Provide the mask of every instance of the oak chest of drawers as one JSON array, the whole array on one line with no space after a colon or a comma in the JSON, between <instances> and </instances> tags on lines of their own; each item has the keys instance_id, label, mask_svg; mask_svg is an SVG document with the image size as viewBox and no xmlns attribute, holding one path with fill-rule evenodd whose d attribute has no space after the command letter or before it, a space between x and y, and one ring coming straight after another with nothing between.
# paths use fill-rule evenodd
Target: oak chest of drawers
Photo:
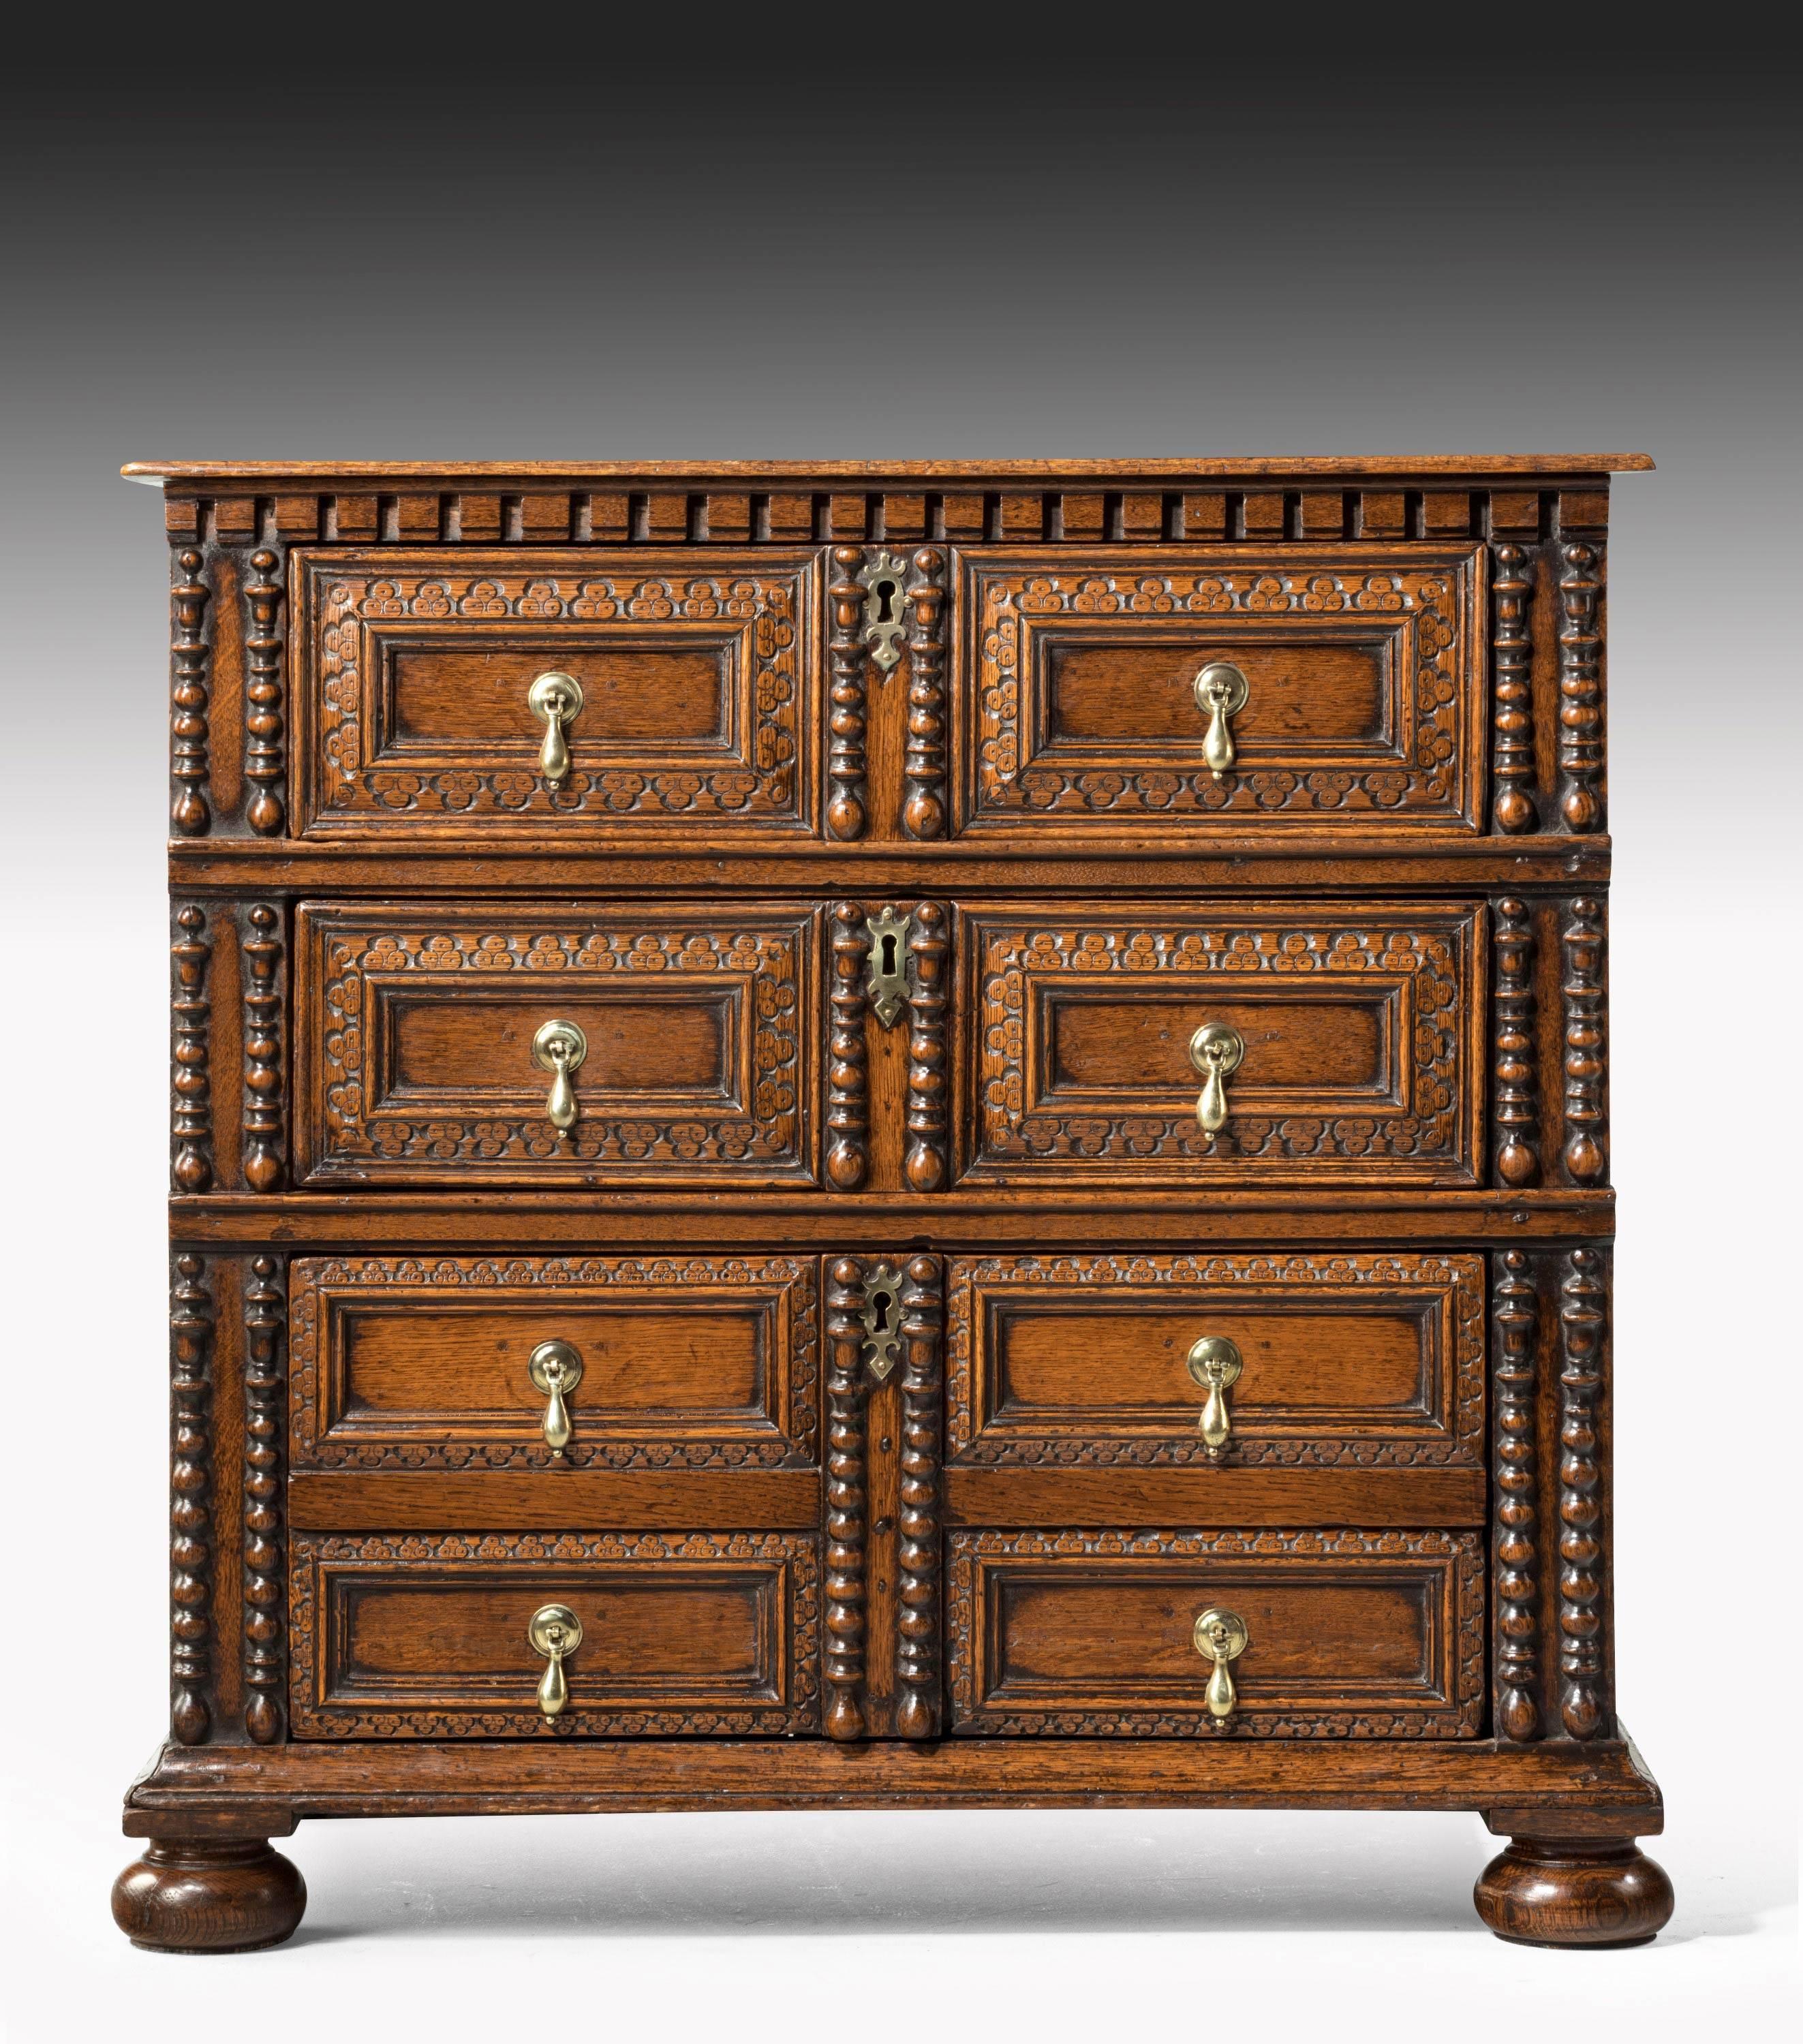
<instances>
[{"instance_id":1,"label":"oak chest of drawers","mask_svg":"<svg viewBox=\"0 0 1803 2044\"><path fill-rule=\"evenodd\" d=\"M1609 480L1640 457L1355 462L158 467L173 562L171 1738L125 1806L144 1854L114 1891L121 1927L153 1948L244 1950L290 1934L305 1892L269 1839L325 1815L764 1807L1136 1804L1471 1808L1512 1841L1477 1885L1483 1920L1508 1938L1603 1945L1652 1936L1671 1893L1634 1841L1660 1828L1659 1798L1617 1720L1610 1644L1604 617Z\"/></svg>"}]
</instances>

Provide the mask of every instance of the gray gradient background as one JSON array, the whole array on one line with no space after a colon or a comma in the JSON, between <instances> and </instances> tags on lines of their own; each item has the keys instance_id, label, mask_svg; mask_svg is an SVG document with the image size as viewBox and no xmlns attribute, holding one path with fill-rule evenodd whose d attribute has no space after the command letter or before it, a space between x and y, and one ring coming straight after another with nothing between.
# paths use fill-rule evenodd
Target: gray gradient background
<instances>
[{"instance_id":1,"label":"gray gradient background","mask_svg":"<svg viewBox=\"0 0 1803 2044\"><path fill-rule=\"evenodd\" d=\"M759 22L735 44L673 13L636 36L607 23L585 42L519 18L434 70L452 33L310 23L276 54L242 44L240 26L159 24L160 39L13 74L6 165L6 817L14 1251L8 1637L24 1642L3 1696L18 1772L18 2035L66 2035L72 1968L94 2034L193 2035L197 2018L253 1984L264 2037L303 2034L305 1997L355 1990L348 2035L392 2034L387 2008L462 2036L519 2011L517 1969L548 1956L605 1970L621 2019L679 1981L677 2033L762 2034L875 1956L921 1969L974 2028L1009 1998L1014 2020L1069 2035L1129 2013L1192 2022L1214 1968L1282 1980L1266 2035L1360 2027L1405 1965L1429 1997L1463 1987L1475 1998L1467 2034L1555 2008L1632 2014L1638 2036L1707 2008L1743 2036L1772 2034L1790 1890L1797 1669L1792 1297L1781 1147L1793 1139L1797 797L1796 76L1748 46L1732 9L1708 15L1709 49L1561 24L1546 13L1367 17L1338 45L1289 18L1206 12L1006 26L886 17L877 33L825 14ZM1659 471L1617 487L1611 563L1615 1178L1621 1189L1617 1612L1623 1712L1663 1777L1674 1931L1650 1954L1618 1961L1512 1954L1476 1933L1465 1886L1487 1851L1474 1819L1149 1816L613 1821L302 1827L294 1856L315 1881L303 1938L286 1954L198 1969L136 1960L104 1921L118 1796L164 1717L165 563L157 504L115 476L126 458L1032 455L1647 449ZM61 1642L71 1600L93 1615L93 1678L75 1683ZM859 1995L864 2034L894 2034L893 1997ZM1692 1642L1700 1709L1679 1694Z\"/></svg>"}]
</instances>

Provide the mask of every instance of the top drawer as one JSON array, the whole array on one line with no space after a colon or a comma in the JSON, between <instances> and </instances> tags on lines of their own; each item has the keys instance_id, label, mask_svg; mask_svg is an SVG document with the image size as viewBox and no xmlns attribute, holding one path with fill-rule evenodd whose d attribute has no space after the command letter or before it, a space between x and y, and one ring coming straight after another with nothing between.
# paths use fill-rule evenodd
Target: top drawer
<instances>
[{"instance_id":1,"label":"top drawer","mask_svg":"<svg viewBox=\"0 0 1803 2044\"><path fill-rule=\"evenodd\" d=\"M705 820L709 833L741 843L809 835L817 829L819 605L816 555L703 550L600 559L590 550L295 552L292 566L296 630L301 835L304 837L567 831L585 837L632 840ZM555 778L540 764L548 727L528 700L534 679L550 671L574 678L582 701L563 726L568 769Z\"/></svg>"},{"instance_id":2,"label":"top drawer","mask_svg":"<svg viewBox=\"0 0 1803 2044\"><path fill-rule=\"evenodd\" d=\"M967 829L1044 832L1051 825L1166 835L1292 820L1313 828L1480 830L1482 826L1482 551L1351 544L1098 549L1082 563L1064 550L968 551L961 555L965 670L975 701L964 808ZM1198 677L1217 668L1222 715L1199 697Z\"/></svg>"}]
</instances>

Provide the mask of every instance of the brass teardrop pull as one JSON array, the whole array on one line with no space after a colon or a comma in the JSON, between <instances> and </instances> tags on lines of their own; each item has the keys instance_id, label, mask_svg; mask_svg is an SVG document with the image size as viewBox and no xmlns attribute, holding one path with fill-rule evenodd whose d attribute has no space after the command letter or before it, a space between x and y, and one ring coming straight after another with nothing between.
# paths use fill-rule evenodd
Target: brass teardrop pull
<instances>
[{"instance_id":1,"label":"brass teardrop pull","mask_svg":"<svg viewBox=\"0 0 1803 2044\"><path fill-rule=\"evenodd\" d=\"M578 1024L555 1019L543 1024L533 1038L532 1056L540 1066L552 1074L552 1082L547 1097L546 1114L560 1136L567 1137L578 1117L579 1108L571 1077L586 1060L586 1037Z\"/></svg>"},{"instance_id":2,"label":"brass teardrop pull","mask_svg":"<svg viewBox=\"0 0 1803 2044\"><path fill-rule=\"evenodd\" d=\"M555 789L567 776L571 763L563 732L583 707L583 691L574 676L551 670L537 676L529 686L527 701L534 715L547 726L538 761L541 774Z\"/></svg>"},{"instance_id":3,"label":"brass teardrop pull","mask_svg":"<svg viewBox=\"0 0 1803 2044\"><path fill-rule=\"evenodd\" d=\"M1197 1651L1213 1664L1204 1696L1209 1715L1218 1722L1227 1720L1237 1708L1238 1699L1229 1664L1244 1653L1251 1642L1244 1619L1225 1608L1209 1608L1196 1619L1192 1637Z\"/></svg>"},{"instance_id":4,"label":"brass teardrop pull","mask_svg":"<svg viewBox=\"0 0 1803 2044\"><path fill-rule=\"evenodd\" d=\"M1195 677L1194 688L1196 701L1209 720L1204 742L1204 759L1216 780L1223 778L1236 763L1236 754L1230 720L1244 706L1249 694L1249 681L1242 670L1229 663L1215 662L1205 666Z\"/></svg>"},{"instance_id":5,"label":"brass teardrop pull","mask_svg":"<svg viewBox=\"0 0 1803 2044\"><path fill-rule=\"evenodd\" d=\"M563 1662L582 1646L582 1627L569 1608L556 1604L543 1606L532 1615L528 1627L528 1640L535 1651L547 1658L549 1664L537 1688L537 1707L548 1720L563 1714L568 1704L568 1689Z\"/></svg>"},{"instance_id":6,"label":"brass teardrop pull","mask_svg":"<svg viewBox=\"0 0 1803 2044\"><path fill-rule=\"evenodd\" d=\"M1244 1361L1236 1343L1226 1337L1205 1337L1195 1342L1187 1357L1189 1372L1194 1381L1205 1389L1206 1395L1198 1424L1208 1457L1212 1461L1221 1459L1229 1442L1232 1422L1225 1393L1240 1377Z\"/></svg>"},{"instance_id":7,"label":"brass teardrop pull","mask_svg":"<svg viewBox=\"0 0 1803 2044\"><path fill-rule=\"evenodd\" d=\"M542 1422L543 1438L556 1455L563 1456L573 1433L567 1398L583 1377L583 1362L579 1352L570 1343L553 1339L537 1345L528 1359L529 1376L536 1388L547 1397L548 1404Z\"/></svg>"},{"instance_id":8,"label":"brass teardrop pull","mask_svg":"<svg viewBox=\"0 0 1803 2044\"><path fill-rule=\"evenodd\" d=\"M1197 1104L1197 1118L1203 1132L1213 1137L1228 1120L1228 1106L1224 1081L1240 1065L1245 1050L1244 1040L1230 1024L1210 1022L1196 1030L1189 1046L1191 1062L1204 1078L1204 1085Z\"/></svg>"}]
</instances>

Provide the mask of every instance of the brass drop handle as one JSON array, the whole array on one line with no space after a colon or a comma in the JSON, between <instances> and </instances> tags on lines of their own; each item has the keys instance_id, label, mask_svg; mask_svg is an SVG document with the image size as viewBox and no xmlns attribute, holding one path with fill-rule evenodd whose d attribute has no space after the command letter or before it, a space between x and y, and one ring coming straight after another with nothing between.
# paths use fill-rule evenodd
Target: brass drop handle
<instances>
[{"instance_id":1,"label":"brass drop handle","mask_svg":"<svg viewBox=\"0 0 1803 2044\"><path fill-rule=\"evenodd\" d=\"M542 1025L533 1039L532 1056L540 1067L553 1074L546 1104L546 1115L561 1136L567 1137L578 1117L579 1107L571 1078L586 1060L587 1047L585 1032L575 1023L554 1019Z\"/></svg>"},{"instance_id":2,"label":"brass drop handle","mask_svg":"<svg viewBox=\"0 0 1803 2044\"><path fill-rule=\"evenodd\" d=\"M568 1706L568 1692L563 1662L581 1646L583 1635L580 1622L567 1607L554 1604L541 1607L532 1616L528 1627L528 1640L535 1651L547 1658L549 1664L538 1686L536 1702L541 1712L548 1720L560 1716Z\"/></svg>"},{"instance_id":3,"label":"brass drop handle","mask_svg":"<svg viewBox=\"0 0 1803 2044\"><path fill-rule=\"evenodd\" d=\"M570 1343L554 1339L538 1344L528 1359L528 1370L532 1384L548 1399L541 1427L544 1440L556 1456L563 1456L571 1437L572 1430L567 1397L582 1378L583 1364L580 1353Z\"/></svg>"},{"instance_id":4,"label":"brass drop handle","mask_svg":"<svg viewBox=\"0 0 1803 2044\"><path fill-rule=\"evenodd\" d=\"M1243 670L1227 662L1213 662L1205 666L1195 677L1194 689L1197 703L1209 720L1204 742L1204 759L1215 779L1221 779L1235 766L1236 755L1230 720L1244 708L1249 694L1249 682Z\"/></svg>"},{"instance_id":5,"label":"brass drop handle","mask_svg":"<svg viewBox=\"0 0 1803 2044\"><path fill-rule=\"evenodd\" d=\"M1245 1651L1251 1641L1245 1622L1236 1613L1224 1608L1209 1608L1195 1619L1193 1637L1196 1651L1213 1664L1204 1697L1209 1715L1219 1722L1231 1716L1237 1707L1238 1699L1230 1671L1230 1663Z\"/></svg>"},{"instance_id":6,"label":"brass drop handle","mask_svg":"<svg viewBox=\"0 0 1803 2044\"><path fill-rule=\"evenodd\" d=\"M579 714L583 705L583 691L574 676L559 671L548 671L536 677L528 689L528 705L536 717L547 726L538 760L541 774L554 788L567 777L570 766L570 756L564 734L565 727Z\"/></svg>"},{"instance_id":7,"label":"brass drop handle","mask_svg":"<svg viewBox=\"0 0 1803 2044\"><path fill-rule=\"evenodd\" d=\"M1205 1389L1206 1395L1198 1424L1209 1459L1218 1460L1224 1453L1230 1437L1232 1421L1225 1393L1242 1374L1243 1359L1236 1343L1226 1337L1203 1337L1194 1343L1187 1358L1189 1373L1195 1382Z\"/></svg>"},{"instance_id":8,"label":"brass drop handle","mask_svg":"<svg viewBox=\"0 0 1803 2044\"><path fill-rule=\"evenodd\" d=\"M1205 1078L1197 1105L1197 1118L1203 1132L1213 1137L1228 1119L1228 1108L1224 1079L1239 1067L1245 1051L1244 1040L1231 1024L1209 1022L1196 1030L1189 1046L1191 1062Z\"/></svg>"}]
</instances>

